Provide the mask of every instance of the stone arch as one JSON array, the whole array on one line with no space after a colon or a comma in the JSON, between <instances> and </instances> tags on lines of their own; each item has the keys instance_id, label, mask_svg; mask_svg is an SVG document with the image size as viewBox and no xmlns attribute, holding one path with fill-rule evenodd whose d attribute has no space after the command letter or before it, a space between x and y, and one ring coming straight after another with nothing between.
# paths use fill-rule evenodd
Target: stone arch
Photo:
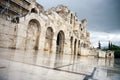
<instances>
[{"instance_id":1,"label":"stone arch","mask_svg":"<svg viewBox=\"0 0 120 80\"><path fill-rule=\"evenodd\" d=\"M26 36L25 49L27 49L38 50L39 44L40 30L40 25L39 21L38 21L35 19L31 19L28 24L27 33L26 31Z\"/></svg>"},{"instance_id":2,"label":"stone arch","mask_svg":"<svg viewBox=\"0 0 120 80\"><path fill-rule=\"evenodd\" d=\"M83 47L86 48L86 43L83 43Z\"/></svg>"},{"instance_id":3,"label":"stone arch","mask_svg":"<svg viewBox=\"0 0 120 80\"><path fill-rule=\"evenodd\" d=\"M31 13L38 13L38 12L36 8L32 8L31 11Z\"/></svg>"},{"instance_id":4,"label":"stone arch","mask_svg":"<svg viewBox=\"0 0 120 80\"><path fill-rule=\"evenodd\" d=\"M58 32L60 33L57 34L56 47L56 54L63 54L64 50L64 46L65 38L64 32L62 30Z\"/></svg>"},{"instance_id":5,"label":"stone arch","mask_svg":"<svg viewBox=\"0 0 120 80\"><path fill-rule=\"evenodd\" d=\"M71 36L70 41L70 42L71 54L73 53L73 36Z\"/></svg>"},{"instance_id":6,"label":"stone arch","mask_svg":"<svg viewBox=\"0 0 120 80\"><path fill-rule=\"evenodd\" d=\"M83 47L83 41L81 44L81 47Z\"/></svg>"},{"instance_id":7,"label":"stone arch","mask_svg":"<svg viewBox=\"0 0 120 80\"><path fill-rule=\"evenodd\" d=\"M52 51L52 47L53 37L54 33L52 28L50 27L48 27L46 31L45 44L44 52L45 51L53 52Z\"/></svg>"},{"instance_id":8,"label":"stone arch","mask_svg":"<svg viewBox=\"0 0 120 80\"><path fill-rule=\"evenodd\" d=\"M77 39L75 39L74 44L74 55L76 55L76 54L77 48L76 50L77 46Z\"/></svg>"},{"instance_id":9,"label":"stone arch","mask_svg":"<svg viewBox=\"0 0 120 80\"><path fill-rule=\"evenodd\" d=\"M78 42L78 55L82 54L79 52L81 51L80 48L80 39Z\"/></svg>"},{"instance_id":10,"label":"stone arch","mask_svg":"<svg viewBox=\"0 0 120 80\"><path fill-rule=\"evenodd\" d=\"M71 12L70 19L70 24L72 24L72 22L73 14Z\"/></svg>"},{"instance_id":11,"label":"stone arch","mask_svg":"<svg viewBox=\"0 0 120 80\"><path fill-rule=\"evenodd\" d=\"M80 39L78 42L78 48L80 48Z\"/></svg>"},{"instance_id":12,"label":"stone arch","mask_svg":"<svg viewBox=\"0 0 120 80\"><path fill-rule=\"evenodd\" d=\"M62 30L58 32L60 33L57 34L56 47L56 55L55 66L59 66L62 65L62 61L64 49L65 37L64 32Z\"/></svg>"}]
</instances>

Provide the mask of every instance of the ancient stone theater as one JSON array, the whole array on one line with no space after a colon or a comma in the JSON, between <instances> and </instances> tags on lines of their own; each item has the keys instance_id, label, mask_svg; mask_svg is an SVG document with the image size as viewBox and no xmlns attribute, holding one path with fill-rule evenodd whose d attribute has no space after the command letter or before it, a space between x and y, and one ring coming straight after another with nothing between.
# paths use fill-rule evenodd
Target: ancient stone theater
<instances>
[{"instance_id":1,"label":"ancient stone theater","mask_svg":"<svg viewBox=\"0 0 120 80\"><path fill-rule=\"evenodd\" d=\"M43 6L42 6L35 1L37 0L1 0L0 3L0 47L2 48L6 48L22 50L39 50L43 51L48 52L51 54L63 54L82 55L89 55L91 51L92 46L91 45L90 38L90 34L87 30L87 20L85 19L79 20L75 12L70 11L66 6L60 5L56 7L48 9L49 10L44 10Z\"/></svg>"}]
</instances>

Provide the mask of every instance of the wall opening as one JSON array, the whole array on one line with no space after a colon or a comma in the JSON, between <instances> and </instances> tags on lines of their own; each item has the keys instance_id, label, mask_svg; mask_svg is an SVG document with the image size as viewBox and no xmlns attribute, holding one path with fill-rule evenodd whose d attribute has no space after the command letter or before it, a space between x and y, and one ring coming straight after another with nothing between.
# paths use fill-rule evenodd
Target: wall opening
<instances>
[{"instance_id":1,"label":"wall opening","mask_svg":"<svg viewBox=\"0 0 120 80\"><path fill-rule=\"evenodd\" d=\"M77 51L76 47L77 43L77 39L75 39L74 44L74 55L76 55L76 49Z\"/></svg>"},{"instance_id":2,"label":"wall opening","mask_svg":"<svg viewBox=\"0 0 120 80\"><path fill-rule=\"evenodd\" d=\"M48 27L46 31L45 44L44 52L45 51L47 51L51 53L52 51L52 47L53 37L54 33L52 28L50 27Z\"/></svg>"},{"instance_id":3,"label":"wall opening","mask_svg":"<svg viewBox=\"0 0 120 80\"><path fill-rule=\"evenodd\" d=\"M26 36L25 49L36 50L38 50L39 44L40 28L40 25L38 21L34 19L33 19L29 21L27 31Z\"/></svg>"},{"instance_id":4,"label":"wall opening","mask_svg":"<svg viewBox=\"0 0 120 80\"><path fill-rule=\"evenodd\" d=\"M62 59L64 51L64 48L65 36L63 31L60 31L57 36L56 45L56 59L55 66L57 66L62 65Z\"/></svg>"},{"instance_id":5,"label":"wall opening","mask_svg":"<svg viewBox=\"0 0 120 80\"><path fill-rule=\"evenodd\" d=\"M56 48L56 54L63 54L64 48L64 43L65 39L64 32L62 31L60 31L57 36L56 46L57 50Z\"/></svg>"},{"instance_id":6,"label":"wall opening","mask_svg":"<svg viewBox=\"0 0 120 80\"><path fill-rule=\"evenodd\" d=\"M36 9L34 8L32 8L31 11L31 13L38 13Z\"/></svg>"},{"instance_id":7,"label":"wall opening","mask_svg":"<svg viewBox=\"0 0 120 80\"><path fill-rule=\"evenodd\" d=\"M73 53L73 36L71 36L70 41L70 42L71 54Z\"/></svg>"},{"instance_id":8,"label":"wall opening","mask_svg":"<svg viewBox=\"0 0 120 80\"><path fill-rule=\"evenodd\" d=\"M78 42L78 55L82 54L81 53L80 46L80 39Z\"/></svg>"},{"instance_id":9,"label":"wall opening","mask_svg":"<svg viewBox=\"0 0 120 80\"><path fill-rule=\"evenodd\" d=\"M72 20L73 14L71 12L70 19L70 24L72 24Z\"/></svg>"}]
</instances>

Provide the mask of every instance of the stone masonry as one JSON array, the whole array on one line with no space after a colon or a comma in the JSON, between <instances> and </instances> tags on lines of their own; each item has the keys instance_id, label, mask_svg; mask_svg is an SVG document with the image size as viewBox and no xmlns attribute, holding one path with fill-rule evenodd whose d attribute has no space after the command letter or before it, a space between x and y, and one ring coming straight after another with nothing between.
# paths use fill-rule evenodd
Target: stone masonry
<instances>
[{"instance_id":1,"label":"stone masonry","mask_svg":"<svg viewBox=\"0 0 120 80\"><path fill-rule=\"evenodd\" d=\"M45 11L43 7L34 0L2 0L0 3L0 27L0 47L4 48L8 48L26 50L40 50L55 54L63 54L82 55L90 55L91 53L92 46L90 40L90 34L87 30L87 21L86 19L80 20L77 17L76 13L73 12L69 10L66 6L60 5L54 8L49 9Z\"/></svg>"}]
</instances>

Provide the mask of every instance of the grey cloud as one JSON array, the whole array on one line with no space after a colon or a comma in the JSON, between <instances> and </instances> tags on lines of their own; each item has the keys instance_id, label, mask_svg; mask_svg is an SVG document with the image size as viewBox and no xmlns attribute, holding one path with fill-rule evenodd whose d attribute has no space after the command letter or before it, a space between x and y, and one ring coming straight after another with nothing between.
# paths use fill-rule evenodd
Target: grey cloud
<instances>
[{"instance_id":1,"label":"grey cloud","mask_svg":"<svg viewBox=\"0 0 120 80\"><path fill-rule=\"evenodd\" d=\"M113 34L115 33L120 34L120 0L36 0L45 7L45 9L47 9L53 7L55 7L60 4L62 4L68 6L69 9L77 13L77 15L79 18L80 19L86 18L88 21L88 29L90 32L94 32L94 31L103 33L104 32L108 33ZM116 44L120 42L116 41L114 41ZM98 37L95 38L99 38L97 40L101 39ZM91 35L91 36L95 37L92 35ZM94 40L93 37L92 40Z\"/></svg>"},{"instance_id":2,"label":"grey cloud","mask_svg":"<svg viewBox=\"0 0 120 80\"><path fill-rule=\"evenodd\" d=\"M97 30L102 32L106 31L111 32L119 32L120 28L120 4L119 6L120 0L36 0L41 4L47 9L53 7L54 7L60 4L63 4L69 7L72 11L76 12L79 18L80 19L87 18L88 20L89 25L88 28L90 31L93 31L97 29Z\"/></svg>"}]
</instances>

